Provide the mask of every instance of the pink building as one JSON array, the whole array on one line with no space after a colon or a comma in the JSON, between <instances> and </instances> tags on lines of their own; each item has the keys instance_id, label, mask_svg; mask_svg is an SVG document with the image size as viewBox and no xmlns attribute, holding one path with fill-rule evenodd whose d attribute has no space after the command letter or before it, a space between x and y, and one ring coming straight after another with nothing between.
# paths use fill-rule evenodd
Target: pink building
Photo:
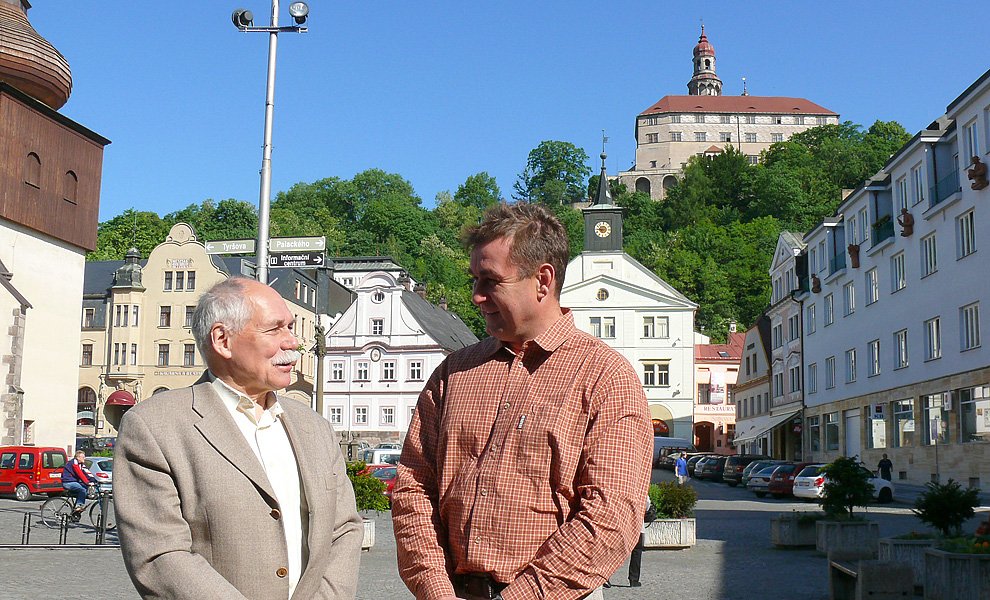
<instances>
[{"instance_id":1,"label":"pink building","mask_svg":"<svg viewBox=\"0 0 990 600\"><path fill-rule=\"evenodd\" d=\"M720 454L735 454L735 449L730 445L734 436L736 411L733 395L733 387L736 383L744 345L745 334L735 332L735 324L731 324L727 344L696 344L694 350L697 387L697 392L693 415L694 443L699 451L708 451Z\"/></svg>"}]
</instances>

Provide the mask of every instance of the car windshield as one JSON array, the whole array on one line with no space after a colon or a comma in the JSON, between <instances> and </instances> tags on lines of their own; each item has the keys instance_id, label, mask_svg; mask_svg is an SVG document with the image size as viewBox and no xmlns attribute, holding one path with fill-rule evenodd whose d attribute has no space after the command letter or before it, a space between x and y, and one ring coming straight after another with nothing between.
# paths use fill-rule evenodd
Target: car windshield
<instances>
[{"instance_id":1,"label":"car windshield","mask_svg":"<svg viewBox=\"0 0 990 600\"><path fill-rule=\"evenodd\" d=\"M396 477L397 469L393 467L383 468L377 469L371 474L375 477L379 479L384 480L390 479Z\"/></svg>"},{"instance_id":2,"label":"car windshield","mask_svg":"<svg viewBox=\"0 0 990 600\"><path fill-rule=\"evenodd\" d=\"M802 469L798 475L800 477L810 477L818 475L822 465L810 465Z\"/></svg>"},{"instance_id":3,"label":"car windshield","mask_svg":"<svg viewBox=\"0 0 990 600\"><path fill-rule=\"evenodd\" d=\"M113 472L113 461L109 459L104 460L96 461L95 462L100 469L106 472Z\"/></svg>"},{"instance_id":4,"label":"car windshield","mask_svg":"<svg viewBox=\"0 0 990 600\"><path fill-rule=\"evenodd\" d=\"M776 465L772 465L764 468L758 472L758 476L765 476L769 477L776 470L777 466Z\"/></svg>"}]
</instances>

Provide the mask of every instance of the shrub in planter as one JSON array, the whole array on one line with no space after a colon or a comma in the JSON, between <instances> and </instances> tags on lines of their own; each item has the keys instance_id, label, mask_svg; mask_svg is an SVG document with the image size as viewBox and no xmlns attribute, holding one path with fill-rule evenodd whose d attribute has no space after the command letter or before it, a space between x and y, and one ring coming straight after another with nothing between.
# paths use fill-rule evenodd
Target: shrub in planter
<instances>
[{"instance_id":1,"label":"shrub in planter","mask_svg":"<svg viewBox=\"0 0 990 600\"><path fill-rule=\"evenodd\" d=\"M356 502L356 506L359 511L373 510L377 512L385 511L389 509L388 499L384 494L386 487L384 483L370 474L361 472L366 468L365 462L358 461L347 464L347 473L353 488Z\"/></svg>"},{"instance_id":2,"label":"shrub in planter","mask_svg":"<svg viewBox=\"0 0 990 600\"><path fill-rule=\"evenodd\" d=\"M693 511L698 499L697 493L692 487L679 485L673 482L664 482L657 484L650 484L649 493L650 500L657 513L657 518L668 519L689 518L693 516Z\"/></svg>"},{"instance_id":3,"label":"shrub in planter","mask_svg":"<svg viewBox=\"0 0 990 600\"><path fill-rule=\"evenodd\" d=\"M944 485L933 482L927 484L925 489L916 500L913 512L922 522L938 530L943 537L958 536L962 535L962 525L975 514L975 509L979 504L979 490L975 488L963 489L959 483L949 479Z\"/></svg>"},{"instance_id":4,"label":"shrub in planter","mask_svg":"<svg viewBox=\"0 0 990 600\"><path fill-rule=\"evenodd\" d=\"M649 491L650 501L657 515L656 519L644 527L644 544L645 548L676 549L689 547L696 545L696 531L693 511L697 501L697 494L693 488L676 484L671 482L650 485Z\"/></svg>"},{"instance_id":5,"label":"shrub in planter","mask_svg":"<svg viewBox=\"0 0 990 600\"><path fill-rule=\"evenodd\" d=\"M853 518L853 511L856 506L864 507L873 500L873 487L869 480L869 472L860 467L855 457L841 457L821 468L820 472L826 479L822 493L818 501L822 508L831 520L847 520Z\"/></svg>"},{"instance_id":6,"label":"shrub in planter","mask_svg":"<svg viewBox=\"0 0 990 600\"><path fill-rule=\"evenodd\" d=\"M789 513L781 513L771 519L771 544L780 547L790 547L815 546L817 542L816 523L827 516L821 512L793 511Z\"/></svg>"}]
</instances>

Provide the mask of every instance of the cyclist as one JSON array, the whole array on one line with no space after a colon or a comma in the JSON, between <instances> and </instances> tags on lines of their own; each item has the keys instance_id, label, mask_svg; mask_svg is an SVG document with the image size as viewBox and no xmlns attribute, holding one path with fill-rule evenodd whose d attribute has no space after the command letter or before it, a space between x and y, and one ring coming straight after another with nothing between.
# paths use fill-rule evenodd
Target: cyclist
<instances>
[{"instance_id":1,"label":"cyclist","mask_svg":"<svg viewBox=\"0 0 990 600\"><path fill-rule=\"evenodd\" d=\"M86 458L85 452L80 450L75 453L75 457L64 466L62 474L62 486L67 492L74 493L76 498L76 502L72 517L73 520L78 521L85 504L87 497L87 488L89 484L97 484L97 479L84 467L84 462Z\"/></svg>"}]
</instances>

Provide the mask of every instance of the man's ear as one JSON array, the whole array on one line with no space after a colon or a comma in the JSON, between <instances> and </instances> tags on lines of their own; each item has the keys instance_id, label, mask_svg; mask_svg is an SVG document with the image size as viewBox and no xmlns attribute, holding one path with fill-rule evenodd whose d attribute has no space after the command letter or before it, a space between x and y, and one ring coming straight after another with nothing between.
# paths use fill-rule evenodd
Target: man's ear
<instances>
[{"instance_id":1,"label":"man's ear","mask_svg":"<svg viewBox=\"0 0 990 600\"><path fill-rule=\"evenodd\" d=\"M231 347L230 349L231 336L230 331L221 323L214 323L210 330L210 344L213 351L217 356L227 359L231 358Z\"/></svg>"},{"instance_id":2,"label":"man's ear","mask_svg":"<svg viewBox=\"0 0 990 600\"><path fill-rule=\"evenodd\" d=\"M548 263L544 263L537 269L538 299L541 300L548 296L553 296L555 289L555 271L553 266Z\"/></svg>"}]
</instances>

